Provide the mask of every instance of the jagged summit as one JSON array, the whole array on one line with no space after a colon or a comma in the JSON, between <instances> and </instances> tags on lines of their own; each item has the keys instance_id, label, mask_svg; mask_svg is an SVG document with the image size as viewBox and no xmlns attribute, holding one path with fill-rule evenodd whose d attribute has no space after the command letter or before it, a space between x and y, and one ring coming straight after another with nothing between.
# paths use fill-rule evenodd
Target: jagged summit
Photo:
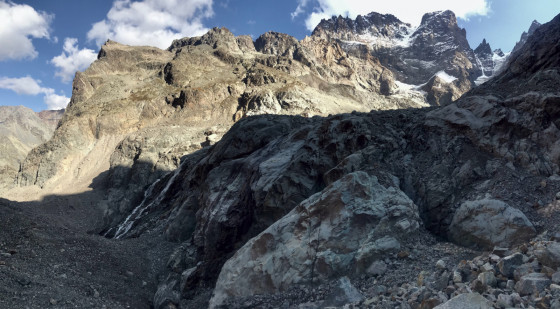
<instances>
[{"instance_id":1,"label":"jagged summit","mask_svg":"<svg viewBox=\"0 0 560 309\"><path fill-rule=\"evenodd\" d=\"M312 37L318 37L324 39L337 41L348 54L355 55L362 55L367 54L376 58L393 73L399 83L399 91L405 93L418 91L427 93L426 97L429 103L436 105L448 103L458 98L474 86L473 82L481 73L473 52L466 38L466 31L458 26L455 14L451 11L440 11L425 14L420 25L415 27L403 22L393 15L385 15L373 12L365 16L360 16L354 20L340 16L322 20L313 32ZM451 77L434 82L432 79L436 79L444 74ZM435 87L420 87L430 84Z\"/></svg>"},{"instance_id":2,"label":"jagged summit","mask_svg":"<svg viewBox=\"0 0 560 309\"><path fill-rule=\"evenodd\" d=\"M536 21L531 25L530 34L526 36L526 41L519 49L512 53L507 66L493 81L488 87L492 87L496 89L503 89L505 94L510 95L519 94L518 84L522 83L526 84L523 90L530 89L541 92L560 87L560 81L558 78L558 68L560 68L560 57L558 56L560 51L560 15L558 15L548 23L541 25Z\"/></svg>"},{"instance_id":3,"label":"jagged summit","mask_svg":"<svg viewBox=\"0 0 560 309\"><path fill-rule=\"evenodd\" d=\"M325 32L336 33L340 33L351 32L359 34L365 34L373 32L388 36L393 35L395 30L400 28L402 26L410 27L410 24L403 23L403 22L393 15L389 14L381 14L376 12L372 12L364 16L360 15L354 20L350 18L339 15L338 17L334 16L330 19L323 19L316 27L312 33L312 36L320 36L325 35Z\"/></svg>"},{"instance_id":4,"label":"jagged summit","mask_svg":"<svg viewBox=\"0 0 560 309\"><path fill-rule=\"evenodd\" d=\"M423 16L421 22L420 27L424 26L433 29L439 29L444 28L453 29L458 28L457 20L455 13L449 10L444 11L438 11L426 13Z\"/></svg>"},{"instance_id":5,"label":"jagged summit","mask_svg":"<svg viewBox=\"0 0 560 309\"><path fill-rule=\"evenodd\" d=\"M492 50L489 43L487 43L486 39L483 39L483 40L479 45L474 51L477 54L492 54Z\"/></svg>"},{"instance_id":6,"label":"jagged summit","mask_svg":"<svg viewBox=\"0 0 560 309\"><path fill-rule=\"evenodd\" d=\"M520 39L515 45L511 52L514 53L521 49L528 39L541 25L538 21L534 20L531 24L527 32L523 32L520 38Z\"/></svg>"},{"instance_id":7,"label":"jagged summit","mask_svg":"<svg viewBox=\"0 0 560 309\"><path fill-rule=\"evenodd\" d=\"M505 56L505 53L499 48L497 49L496 49L492 52L494 53L501 57Z\"/></svg>"}]
</instances>

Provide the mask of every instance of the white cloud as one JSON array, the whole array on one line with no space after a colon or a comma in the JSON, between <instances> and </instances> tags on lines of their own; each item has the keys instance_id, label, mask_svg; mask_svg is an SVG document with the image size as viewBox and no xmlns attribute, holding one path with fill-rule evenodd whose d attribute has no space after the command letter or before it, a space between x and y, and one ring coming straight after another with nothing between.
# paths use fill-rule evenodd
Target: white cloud
<instances>
[{"instance_id":1,"label":"white cloud","mask_svg":"<svg viewBox=\"0 0 560 309\"><path fill-rule=\"evenodd\" d=\"M21 4L17 4L0 0L0 60L15 59L32 59L37 57L38 53L35 49L32 42L32 38L49 38L49 25L54 16L43 12L38 12L29 5Z\"/></svg>"},{"instance_id":2,"label":"white cloud","mask_svg":"<svg viewBox=\"0 0 560 309\"><path fill-rule=\"evenodd\" d=\"M66 107L70 100L67 96L61 95L56 94L54 89L50 88L40 87L41 80L36 80L29 76L25 76L27 77L15 78L0 77L0 89L6 89L11 90L21 95L35 95L44 94L44 101L48 109L61 109Z\"/></svg>"},{"instance_id":3,"label":"white cloud","mask_svg":"<svg viewBox=\"0 0 560 309\"><path fill-rule=\"evenodd\" d=\"M458 18L467 19L472 16L487 15L490 11L490 5L488 0L451 1L447 0L424 0L426 1L408 0L374 1L352 0L341 1L337 0L317 0L317 5L310 14L306 15L306 26L308 30L312 31L321 20L330 18L334 15L336 16L341 15L355 18L359 15L365 15L371 12L376 12L384 14L393 14L402 21L416 25L420 24L422 15L425 13L441 10L452 10ZM298 6L292 14L292 18L296 17L304 12L309 0L298 0Z\"/></svg>"},{"instance_id":4,"label":"white cloud","mask_svg":"<svg viewBox=\"0 0 560 309\"><path fill-rule=\"evenodd\" d=\"M295 11L291 13L292 20L294 19L301 14L305 12L305 8L307 5L309 1L310 0L298 0L298 5Z\"/></svg>"},{"instance_id":5,"label":"white cloud","mask_svg":"<svg viewBox=\"0 0 560 309\"><path fill-rule=\"evenodd\" d=\"M169 47L173 40L184 37L202 35L208 30L202 23L203 19L213 16L212 0L145 0L141 1L121 0L116 0L104 20L95 23L87 35L89 40L93 40L99 45L110 39L127 45L149 45L158 47L163 49Z\"/></svg>"},{"instance_id":6,"label":"white cloud","mask_svg":"<svg viewBox=\"0 0 560 309\"><path fill-rule=\"evenodd\" d=\"M12 90L18 94L29 95L36 95L42 93L42 87L38 84L41 82L36 80L28 76L20 78L5 78L7 77L0 78L0 88Z\"/></svg>"},{"instance_id":7,"label":"white cloud","mask_svg":"<svg viewBox=\"0 0 560 309\"><path fill-rule=\"evenodd\" d=\"M75 38L66 38L63 47L63 52L54 58L49 62L58 68L58 69L54 75L60 77L63 82L67 82L71 81L77 71L81 71L87 68L97 57L97 53L91 49L78 49L78 40Z\"/></svg>"},{"instance_id":8,"label":"white cloud","mask_svg":"<svg viewBox=\"0 0 560 309\"><path fill-rule=\"evenodd\" d=\"M45 104L47 105L47 109L52 110L58 110L66 108L70 100L70 98L63 95L58 95L54 93L48 93L50 94L45 94L44 99Z\"/></svg>"}]
</instances>

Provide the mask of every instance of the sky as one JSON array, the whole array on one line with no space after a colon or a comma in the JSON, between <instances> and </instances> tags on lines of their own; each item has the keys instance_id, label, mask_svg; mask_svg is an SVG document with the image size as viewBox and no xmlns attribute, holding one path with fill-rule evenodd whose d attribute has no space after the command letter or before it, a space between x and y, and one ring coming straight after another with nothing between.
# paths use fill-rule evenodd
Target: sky
<instances>
[{"instance_id":1,"label":"sky","mask_svg":"<svg viewBox=\"0 0 560 309\"><path fill-rule=\"evenodd\" d=\"M527 30L534 19L544 24L560 13L560 0L400 0L259 0L41 0L0 0L0 105L24 105L36 111L65 108L70 99L75 71L83 71L96 59L100 46L108 39L131 45L149 45L167 49L173 39L201 35L213 27L227 27L236 35L251 35L254 39L270 30L289 34L300 40L309 35L322 18L341 15L353 18L373 11L392 14L401 20L415 25L419 24L424 13L433 11L449 9L457 14L459 26L467 29L467 38L473 50L485 37L493 49L500 48L505 52L511 50L523 31Z\"/></svg>"}]
</instances>

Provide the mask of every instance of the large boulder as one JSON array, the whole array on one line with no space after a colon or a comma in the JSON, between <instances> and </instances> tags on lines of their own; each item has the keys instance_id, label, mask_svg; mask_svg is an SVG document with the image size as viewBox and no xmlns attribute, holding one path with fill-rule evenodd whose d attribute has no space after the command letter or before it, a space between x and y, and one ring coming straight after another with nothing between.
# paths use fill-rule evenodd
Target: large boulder
<instances>
[{"instance_id":1,"label":"large boulder","mask_svg":"<svg viewBox=\"0 0 560 309\"><path fill-rule=\"evenodd\" d=\"M227 298L282 291L294 284L322 281L347 274L358 274L389 252L393 252L401 247L398 239L418 229L420 221L416 205L401 191L394 187L385 187L379 183L377 179L364 172L354 172L331 184L321 192L317 193L301 203L287 215L260 234L246 243L222 268L211 303L211 308L221 305Z\"/></svg>"},{"instance_id":2,"label":"large boulder","mask_svg":"<svg viewBox=\"0 0 560 309\"><path fill-rule=\"evenodd\" d=\"M488 249L495 246L506 247L529 240L536 235L536 231L532 224L522 212L514 208L499 200L484 199L476 201L467 201L461 205L454 215L449 230L450 237L459 244L467 246L475 246Z\"/></svg>"}]
</instances>

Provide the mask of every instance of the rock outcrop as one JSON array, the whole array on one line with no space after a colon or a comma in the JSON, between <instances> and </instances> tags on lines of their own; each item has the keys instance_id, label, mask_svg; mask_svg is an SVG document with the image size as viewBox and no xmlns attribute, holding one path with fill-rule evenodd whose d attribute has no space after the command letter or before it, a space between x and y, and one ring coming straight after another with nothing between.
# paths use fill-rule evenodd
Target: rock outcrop
<instances>
[{"instance_id":1,"label":"rock outcrop","mask_svg":"<svg viewBox=\"0 0 560 309\"><path fill-rule=\"evenodd\" d=\"M519 244L528 241L536 235L536 231L531 223L522 212L498 200L486 200L476 201L468 201L462 204L457 210L454 215L450 227L450 238L459 244L467 246L478 246L487 250L497 247L504 247L508 248L515 244Z\"/></svg>"},{"instance_id":2,"label":"rock outcrop","mask_svg":"<svg viewBox=\"0 0 560 309\"><path fill-rule=\"evenodd\" d=\"M76 75L72 100L52 139L30 152L17 178L21 185L36 184L47 189L82 188L95 182L108 191L103 235L120 239L162 232L168 240L179 242L153 301L155 309L176 306L217 283L212 306L229 303L234 297L284 291L290 284L327 284L338 277L361 275L381 276L392 258L408 259L413 247L404 239L426 232L473 247L510 246L560 221L554 188L560 188L560 68L560 16L538 28L512 57L507 67L495 77L457 100L458 96L470 89L481 68L473 64L475 57L452 12L426 13L419 28L412 31L393 17L372 14L354 21L338 18L323 22L313 36L299 42L288 35L269 32L253 43L246 37L236 37L225 29L214 29L203 36L176 40L168 50L126 46L110 41L101 48L98 60L89 69ZM528 264L521 252L509 258L483 257L476 264L463 261L454 269L447 269L443 260L435 273L421 272L414 289L398 291L391 295L391 303L406 294L418 306L432 307L450 301L449 306L473 297L484 303L477 294L455 297L472 292L502 295L504 303L534 304L538 301L513 299L512 292L538 291L552 296L552 276L532 275L539 264ZM446 106L421 109L392 109L426 105L398 96L399 80L408 83L425 82L430 104ZM547 267L557 258L555 245L544 248L525 248ZM348 42L361 30L382 35L387 42L377 45ZM486 230L475 229L481 218L489 218L499 224ZM398 68L406 63L418 64L400 72ZM519 288L509 277L517 275ZM337 29L335 35L324 29Z\"/></svg>"},{"instance_id":3,"label":"rock outcrop","mask_svg":"<svg viewBox=\"0 0 560 309\"><path fill-rule=\"evenodd\" d=\"M371 177L362 171L347 175L330 185L321 192L310 197L297 206L285 216L245 244L223 267L218 279L210 307L220 306L227 297L237 297L282 291L296 284L318 282L348 274L358 274L363 272L375 262L383 259L389 253L399 252L400 244L397 238L402 238L416 231L420 225L417 208L409 198L397 188L381 186L375 177Z\"/></svg>"}]
</instances>

